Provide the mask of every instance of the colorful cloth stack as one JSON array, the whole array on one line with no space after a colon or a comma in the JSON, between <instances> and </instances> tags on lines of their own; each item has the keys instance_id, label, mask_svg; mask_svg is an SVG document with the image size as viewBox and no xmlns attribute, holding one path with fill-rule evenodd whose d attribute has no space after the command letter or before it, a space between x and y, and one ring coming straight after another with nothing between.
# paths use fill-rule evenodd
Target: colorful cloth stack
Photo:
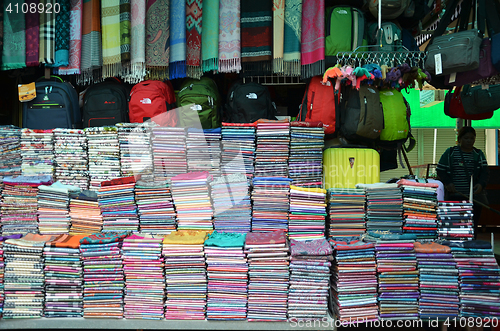
<instances>
[{"instance_id":1,"label":"colorful cloth stack","mask_svg":"<svg viewBox=\"0 0 500 331\"><path fill-rule=\"evenodd\" d=\"M121 241L128 236L128 232L115 233L109 232L107 233L98 233L90 235L81 239L80 251L83 262L84 270L84 318L123 318L123 291L125 283L122 260L121 247Z\"/></svg>"},{"instance_id":2,"label":"colorful cloth stack","mask_svg":"<svg viewBox=\"0 0 500 331\"><path fill-rule=\"evenodd\" d=\"M207 305L207 320L244 320L247 316L247 309L248 295L247 291L248 281L248 266L246 257L243 250L246 234L234 233L222 233L214 231L205 242L204 249L206 259L208 282Z\"/></svg>"},{"instance_id":3,"label":"colorful cloth stack","mask_svg":"<svg viewBox=\"0 0 500 331\"><path fill-rule=\"evenodd\" d=\"M415 242L415 249L418 265L420 288L419 311L421 320L436 319L443 320L457 318L459 315L459 283L457 266L452 254L450 247L434 243L423 243Z\"/></svg>"},{"instance_id":4,"label":"colorful cloth stack","mask_svg":"<svg viewBox=\"0 0 500 331\"><path fill-rule=\"evenodd\" d=\"M323 164L324 130L322 122L291 122L290 135L290 153L288 165L289 169L289 177L293 179L293 186L316 188L321 188L323 179Z\"/></svg>"},{"instance_id":5,"label":"colorful cloth stack","mask_svg":"<svg viewBox=\"0 0 500 331\"><path fill-rule=\"evenodd\" d=\"M291 185L290 188L290 209L288 231L289 239L304 240L318 239L326 237L325 236L326 201L326 190L319 188L304 188Z\"/></svg>"},{"instance_id":6,"label":"colorful cloth stack","mask_svg":"<svg viewBox=\"0 0 500 331\"><path fill-rule=\"evenodd\" d=\"M253 232L246 234L245 245L245 252L247 255L249 272L248 295L248 308L247 319L250 321L287 321L287 304L289 281L289 264L288 259L289 247L287 242L286 233L282 231L276 231L265 233Z\"/></svg>"},{"instance_id":7,"label":"colorful cloth stack","mask_svg":"<svg viewBox=\"0 0 500 331\"><path fill-rule=\"evenodd\" d=\"M187 135L186 143L187 149L187 156L188 172L207 171L213 176L220 176L221 170L221 148L220 144L221 136L221 128L211 129L205 129L205 130L194 128L187 128Z\"/></svg>"},{"instance_id":8,"label":"colorful cloth stack","mask_svg":"<svg viewBox=\"0 0 500 331\"><path fill-rule=\"evenodd\" d=\"M332 272L330 301L331 299L331 308L338 320L348 323L353 323L378 320L378 315L377 294L378 286L376 270L376 264L374 244L363 242L357 237L341 237L337 238L330 238L329 241L333 248L335 253L335 260Z\"/></svg>"},{"instance_id":9,"label":"colorful cloth stack","mask_svg":"<svg viewBox=\"0 0 500 331\"><path fill-rule=\"evenodd\" d=\"M131 235L123 240L122 250L123 266L125 275L124 318L130 319L134 318L145 319L163 319L165 282L163 271L162 246L162 238L147 237L135 235Z\"/></svg>"},{"instance_id":10,"label":"colorful cloth stack","mask_svg":"<svg viewBox=\"0 0 500 331\"><path fill-rule=\"evenodd\" d=\"M473 203L465 201L459 202L452 202L444 201L438 203L437 216L438 214L438 235L440 239L455 240L472 240L474 237L473 214Z\"/></svg>"},{"instance_id":11,"label":"colorful cloth stack","mask_svg":"<svg viewBox=\"0 0 500 331\"><path fill-rule=\"evenodd\" d=\"M384 320L406 320L419 318L419 281L416 256L413 242L395 241L381 241L376 242L376 251L379 293L379 304L380 318Z\"/></svg>"},{"instance_id":12,"label":"colorful cloth stack","mask_svg":"<svg viewBox=\"0 0 500 331\"><path fill-rule=\"evenodd\" d=\"M186 135L185 128L175 127L154 127L151 136L155 180L166 180L178 174L183 174L187 172L186 145Z\"/></svg>"},{"instance_id":13,"label":"colorful cloth stack","mask_svg":"<svg viewBox=\"0 0 500 331\"><path fill-rule=\"evenodd\" d=\"M74 194L70 195L70 204L69 204L71 223L69 234L75 235L80 234L89 235L93 233L101 232L103 223L101 212L98 201L97 193L93 191L85 191L78 194Z\"/></svg>"},{"instance_id":14,"label":"colorful cloth stack","mask_svg":"<svg viewBox=\"0 0 500 331\"><path fill-rule=\"evenodd\" d=\"M74 236L63 234L52 240L47 242L44 252L45 265L44 269L45 275L45 306L44 317L83 317L83 270L80 255L80 240L85 236L81 235Z\"/></svg>"},{"instance_id":15,"label":"colorful cloth stack","mask_svg":"<svg viewBox=\"0 0 500 331\"><path fill-rule=\"evenodd\" d=\"M257 121L255 161L255 177L288 177L288 162L290 150L290 124L288 120L269 120L261 119Z\"/></svg>"},{"instance_id":16,"label":"colorful cloth stack","mask_svg":"<svg viewBox=\"0 0 500 331\"><path fill-rule=\"evenodd\" d=\"M16 235L4 236L0 236L0 318L2 317L3 313L4 304L5 298L4 280L5 278L5 258L4 249L3 245L5 240L12 239L18 239L22 237L22 235L20 234L14 234Z\"/></svg>"},{"instance_id":17,"label":"colorful cloth stack","mask_svg":"<svg viewBox=\"0 0 500 331\"><path fill-rule=\"evenodd\" d=\"M67 185L71 185L79 187L82 190L88 190L89 185L88 168L87 138L83 130L75 129L65 129L57 128L53 130L54 136L55 171L55 180Z\"/></svg>"},{"instance_id":18,"label":"colorful cloth stack","mask_svg":"<svg viewBox=\"0 0 500 331\"><path fill-rule=\"evenodd\" d=\"M221 175L238 174L244 174L251 179L254 175L255 170L254 165L256 145L255 147L256 124L252 123L222 123L221 138Z\"/></svg>"},{"instance_id":19,"label":"colorful cloth stack","mask_svg":"<svg viewBox=\"0 0 500 331\"><path fill-rule=\"evenodd\" d=\"M163 253L165 264L165 275L167 287L166 289L167 297L165 304L165 319L196 320L204 320L205 316L207 299L207 281L204 250L204 243L208 232L204 231L180 230L175 231L168 235L163 239Z\"/></svg>"},{"instance_id":20,"label":"colorful cloth stack","mask_svg":"<svg viewBox=\"0 0 500 331\"><path fill-rule=\"evenodd\" d=\"M35 130L24 128L22 131L20 143L21 143L22 169L22 174L28 176L48 175L53 177L54 171L54 138L52 130Z\"/></svg>"},{"instance_id":21,"label":"colorful cloth stack","mask_svg":"<svg viewBox=\"0 0 500 331\"><path fill-rule=\"evenodd\" d=\"M249 192L250 187L246 175L242 174L234 174L230 175L217 177L210 183L212 200L214 211L214 228L219 232L233 232L242 233L251 231L251 217L252 209Z\"/></svg>"},{"instance_id":22,"label":"colorful cloth stack","mask_svg":"<svg viewBox=\"0 0 500 331\"><path fill-rule=\"evenodd\" d=\"M116 127L92 127L90 128L85 128L84 131L87 138L89 169L88 167L90 180L89 189L94 191L98 190L102 181L104 181L120 177L120 151L118 137L118 132Z\"/></svg>"},{"instance_id":23,"label":"colorful cloth stack","mask_svg":"<svg viewBox=\"0 0 500 331\"><path fill-rule=\"evenodd\" d=\"M37 201L38 199L38 208L39 234L66 234L69 232L70 224L70 219L68 207L70 198L70 190L75 193L79 191L79 187L66 185L59 182L57 182L49 186L45 185L40 185L38 188Z\"/></svg>"},{"instance_id":24,"label":"colorful cloth stack","mask_svg":"<svg viewBox=\"0 0 500 331\"><path fill-rule=\"evenodd\" d=\"M141 178L153 178L153 164L151 148L151 131L152 125L151 121L146 123L117 123L116 125L118 129L118 137L120 148L120 156L121 176L125 177L130 176L141 176Z\"/></svg>"},{"instance_id":25,"label":"colorful cloth stack","mask_svg":"<svg viewBox=\"0 0 500 331\"><path fill-rule=\"evenodd\" d=\"M21 167L22 161L20 145L21 129L17 127L10 125L5 126L0 126L0 177L9 176L14 176L21 175L22 172Z\"/></svg>"},{"instance_id":26,"label":"colorful cloth stack","mask_svg":"<svg viewBox=\"0 0 500 331\"><path fill-rule=\"evenodd\" d=\"M290 240L291 253L290 272L290 284L288 300L288 320L321 320L327 317L328 313L328 297L330 285L329 283L331 275L331 265L333 250L330 244L324 238L304 241Z\"/></svg>"},{"instance_id":27,"label":"colorful cloth stack","mask_svg":"<svg viewBox=\"0 0 500 331\"><path fill-rule=\"evenodd\" d=\"M176 230L176 213L174 207L170 186L170 184L166 181L150 181L140 180L136 182L135 189L135 200L137 205L140 225L140 233L161 234L166 235Z\"/></svg>"},{"instance_id":28,"label":"colorful cloth stack","mask_svg":"<svg viewBox=\"0 0 500 331\"><path fill-rule=\"evenodd\" d=\"M357 188L366 188L366 193L367 203L366 212L367 220L366 224L367 230L378 231L388 231L399 234L402 233L403 220L403 199L401 190L396 183L387 184L385 183L378 183L376 184L371 184L357 185Z\"/></svg>"},{"instance_id":29,"label":"colorful cloth stack","mask_svg":"<svg viewBox=\"0 0 500 331\"><path fill-rule=\"evenodd\" d=\"M211 177L208 172L195 172L178 175L171 179L172 194L177 214L177 228L180 230L213 230L213 220L212 222L213 212L209 190L209 184Z\"/></svg>"},{"instance_id":30,"label":"colorful cloth stack","mask_svg":"<svg viewBox=\"0 0 500 331\"><path fill-rule=\"evenodd\" d=\"M437 196L437 190L439 186L437 183L422 183L403 179L397 182L402 189L403 195L403 212L405 220L403 227L403 232L408 233L413 233L417 235L417 239L424 239L431 240L437 238L437 207L438 203Z\"/></svg>"},{"instance_id":31,"label":"colorful cloth stack","mask_svg":"<svg viewBox=\"0 0 500 331\"><path fill-rule=\"evenodd\" d=\"M99 207L101 208L103 220L103 226L102 231L105 232L130 231L138 231L139 227L139 220L137 214L137 207L135 203L134 189L135 185L135 177L124 177L102 182L98 192Z\"/></svg>"},{"instance_id":32,"label":"colorful cloth stack","mask_svg":"<svg viewBox=\"0 0 500 331\"><path fill-rule=\"evenodd\" d=\"M253 204L252 221L252 231L257 232L275 231L278 230L288 231L289 205L290 183L292 180L288 178L270 177L255 177L253 180L253 189L251 195Z\"/></svg>"},{"instance_id":33,"label":"colorful cloth stack","mask_svg":"<svg viewBox=\"0 0 500 331\"><path fill-rule=\"evenodd\" d=\"M352 188L344 189L337 189L333 188L328 190L328 210L329 220L328 233L330 238L335 237L333 238L360 236L366 232L366 211L365 207L366 199L365 189Z\"/></svg>"}]
</instances>

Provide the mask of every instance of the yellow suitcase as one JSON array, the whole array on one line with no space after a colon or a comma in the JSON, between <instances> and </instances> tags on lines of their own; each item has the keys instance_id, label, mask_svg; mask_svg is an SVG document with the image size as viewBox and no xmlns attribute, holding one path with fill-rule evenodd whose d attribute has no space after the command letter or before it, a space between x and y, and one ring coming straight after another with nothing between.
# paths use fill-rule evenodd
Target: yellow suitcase
<instances>
[{"instance_id":1,"label":"yellow suitcase","mask_svg":"<svg viewBox=\"0 0 500 331\"><path fill-rule=\"evenodd\" d=\"M380 155L376 150L367 148L327 148L323 154L323 172L325 189L336 188L354 188L356 184L367 184L378 183L380 180Z\"/></svg>"}]
</instances>

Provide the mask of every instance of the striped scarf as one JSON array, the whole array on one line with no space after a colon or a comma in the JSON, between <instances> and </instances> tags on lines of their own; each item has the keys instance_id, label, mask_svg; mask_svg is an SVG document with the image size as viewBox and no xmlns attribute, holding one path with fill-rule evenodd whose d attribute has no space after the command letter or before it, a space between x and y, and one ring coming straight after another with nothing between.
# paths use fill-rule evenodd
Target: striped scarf
<instances>
[{"instance_id":1,"label":"striped scarf","mask_svg":"<svg viewBox=\"0 0 500 331\"><path fill-rule=\"evenodd\" d=\"M302 0L285 0L285 8L284 45L284 54L283 58L284 62L284 74L290 76L300 76L301 72L300 62L301 38L301 29L302 7Z\"/></svg>"},{"instance_id":2,"label":"striped scarf","mask_svg":"<svg viewBox=\"0 0 500 331\"><path fill-rule=\"evenodd\" d=\"M70 29L70 0L57 0L60 5L60 11L56 14L55 23L56 32L55 37L55 60L54 67L67 66L69 63L69 51Z\"/></svg>"},{"instance_id":3,"label":"striped scarf","mask_svg":"<svg viewBox=\"0 0 500 331\"><path fill-rule=\"evenodd\" d=\"M283 73L283 58L284 50L283 46L284 42L284 15L285 7L284 0L273 0L273 72L279 74Z\"/></svg>"},{"instance_id":4,"label":"striped scarf","mask_svg":"<svg viewBox=\"0 0 500 331\"><path fill-rule=\"evenodd\" d=\"M39 60L40 64L53 65L55 62L55 15L54 11L46 11L40 14L40 21ZM40 3L44 5L46 9L48 5L53 6L54 0L40 0Z\"/></svg>"},{"instance_id":5,"label":"striped scarf","mask_svg":"<svg viewBox=\"0 0 500 331\"><path fill-rule=\"evenodd\" d=\"M324 0L303 0L302 19L301 42L301 63L302 79L306 79L318 75L323 75L325 70L325 4Z\"/></svg>"},{"instance_id":6,"label":"striped scarf","mask_svg":"<svg viewBox=\"0 0 500 331\"><path fill-rule=\"evenodd\" d=\"M201 46L202 24L202 0L186 0L186 66L187 64L186 75L189 77L198 79L202 76L201 63Z\"/></svg>"},{"instance_id":7,"label":"striped scarf","mask_svg":"<svg viewBox=\"0 0 500 331\"><path fill-rule=\"evenodd\" d=\"M238 72L241 70L240 18L240 0L220 0L219 17L219 72L223 73Z\"/></svg>"},{"instance_id":8,"label":"striped scarf","mask_svg":"<svg viewBox=\"0 0 500 331\"><path fill-rule=\"evenodd\" d=\"M82 27L81 60L81 73L77 80L80 85L90 84L103 78L100 72L102 65L102 53L101 30L100 8L100 4L99 0L83 0Z\"/></svg>"},{"instance_id":9,"label":"striped scarf","mask_svg":"<svg viewBox=\"0 0 500 331\"><path fill-rule=\"evenodd\" d=\"M169 79L169 66L170 46L169 42L170 32L169 15L170 11L169 0L147 0L146 7L146 66L149 72L147 78L155 80Z\"/></svg>"},{"instance_id":10,"label":"striped scarf","mask_svg":"<svg viewBox=\"0 0 500 331\"><path fill-rule=\"evenodd\" d=\"M81 61L81 50L82 28L82 15L83 5L82 0L71 0L70 23L70 30L69 53L69 62L68 66L63 67L59 68L58 73L60 75L72 75L81 73L80 67Z\"/></svg>"},{"instance_id":11,"label":"striped scarf","mask_svg":"<svg viewBox=\"0 0 500 331\"><path fill-rule=\"evenodd\" d=\"M26 30L25 34L26 42L26 66L39 66L39 40L40 34L39 29L40 15L38 12L32 13L29 11L25 14L26 26ZM26 3L30 6L32 3L37 5L40 2L37 0L28 0Z\"/></svg>"},{"instance_id":12,"label":"striped scarf","mask_svg":"<svg viewBox=\"0 0 500 331\"><path fill-rule=\"evenodd\" d=\"M170 23L170 62L169 67L170 75L170 79L182 78L186 77L186 23L185 25L186 17L186 4L185 0L171 0Z\"/></svg>"},{"instance_id":13,"label":"striped scarf","mask_svg":"<svg viewBox=\"0 0 500 331\"><path fill-rule=\"evenodd\" d=\"M145 40L146 5L144 0L132 0L131 3L131 64L130 75L124 79L131 84L135 84L143 80L146 74L145 59L145 53L146 49Z\"/></svg>"},{"instance_id":14,"label":"striped scarf","mask_svg":"<svg viewBox=\"0 0 500 331\"><path fill-rule=\"evenodd\" d=\"M121 55L120 42L121 38L120 33L120 0L101 0L101 11L102 41L103 67L103 78L117 76L121 71Z\"/></svg>"},{"instance_id":15,"label":"striped scarf","mask_svg":"<svg viewBox=\"0 0 500 331\"><path fill-rule=\"evenodd\" d=\"M203 0L203 8L202 19L203 23L202 44L201 50L202 68L202 72L214 71L218 71L218 55L219 33L219 0Z\"/></svg>"},{"instance_id":16,"label":"striped scarf","mask_svg":"<svg viewBox=\"0 0 500 331\"><path fill-rule=\"evenodd\" d=\"M122 67L127 69L126 70L127 75L130 67L131 53L130 54L131 44L131 5L130 0L120 0L120 48Z\"/></svg>"}]
</instances>

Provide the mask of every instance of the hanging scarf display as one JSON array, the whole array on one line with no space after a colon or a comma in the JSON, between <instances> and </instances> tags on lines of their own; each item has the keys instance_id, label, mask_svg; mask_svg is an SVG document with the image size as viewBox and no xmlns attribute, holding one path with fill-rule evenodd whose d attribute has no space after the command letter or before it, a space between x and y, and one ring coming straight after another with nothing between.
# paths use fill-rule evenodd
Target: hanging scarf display
<instances>
[{"instance_id":1,"label":"hanging scarf display","mask_svg":"<svg viewBox=\"0 0 500 331\"><path fill-rule=\"evenodd\" d=\"M4 26L3 28L4 22L4 11L3 9L0 13L0 54L3 54L3 48L4 30ZM0 0L0 8L4 9L4 1L2 0Z\"/></svg>"},{"instance_id":2,"label":"hanging scarf display","mask_svg":"<svg viewBox=\"0 0 500 331\"><path fill-rule=\"evenodd\" d=\"M135 84L143 80L146 73L145 70L145 33L146 11L146 4L144 0L131 0L131 7L131 63L130 74L124 79L131 84Z\"/></svg>"},{"instance_id":3,"label":"hanging scarf display","mask_svg":"<svg viewBox=\"0 0 500 331\"><path fill-rule=\"evenodd\" d=\"M34 13L27 11L25 15L26 33L25 31L26 45L26 66L39 66L39 21L40 15L36 10ZM30 6L34 4L38 5L39 1L37 0L28 0L26 3Z\"/></svg>"},{"instance_id":4,"label":"hanging scarf display","mask_svg":"<svg viewBox=\"0 0 500 331\"><path fill-rule=\"evenodd\" d=\"M70 29L69 52L69 62L68 66L60 67L56 74L63 75L69 75L80 74L81 52L82 26L82 0L71 0L70 21Z\"/></svg>"},{"instance_id":5,"label":"hanging scarf display","mask_svg":"<svg viewBox=\"0 0 500 331\"><path fill-rule=\"evenodd\" d=\"M186 77L186 30L185 26L186 12L186 5L185 0L171 0L170 23L170 62L169 67L170 79L182 78Z\"/></svg>"},{"instance_id":6,"label":"hanging scarf display","mask_svg":"<svg viewBox=\"0 0 500 331\"><path fill-rule=\"evenodd\" d=\"M101 77L100 70L102 66L102 50L101 35L100 4L99 0L87 0L83 2L82 25L81 61L81 73L78 79L78 83L82 85L98 81Z\"/></svg>"},{"instance_id":7,"label":"hanging scarf display","mask_svg":"<svg viewBox=\"0 0 500 331\"><path fill-rule=\"evenodd\" d=\"M120 33L120 0L101 0L101 14L102 22L101 20L102 32L102 77L104 78L116 76L121 73L122 65L120 43L121 38Z\"/></svg>"},{"instance_id":8,"label":"hanging scarf display","mask_svg":"<svg viewBox=\"0 0 500 331\"><path fill-rule=\"evenodd\" d=\"M120 0L120 51L121 57L122 71L121 75L129 75L131 56L131 0Z\"/></svg>"},{"instance_id":9,"label":"hanging scarf display","mask_svg":"<svg viewBox=\"0 0 500 331\"><path fill-rule=\"evenodd\" d=\"M288 76L300 76L301 72L301 58L300 54L301 48L301 33L302 11L302 0L285 0L285 11L284 16L285 20L284 33L284 53L283 58L284 74Z\"/></svg>"},{"instance_id":10,"label":"hanging scarf display","mask_svg":"<svg viewBox=\"0 0 500 331\"><path fill-rule=\"evenodd\" d=\"M13 10L10 12L4 12L4 18L3 25L4 33L2 57L2 70L16 69L25 67L26 51L25 44L25 16L22 11L17 12ZM12 7L17 3L20 9L23 2L19 0L14 2L4 2L5 7L10 3Z\"/></svg>"},{"instance_id":11,"label":"hanging scarf display","mask_svg":"<svg viewBox=\"0 0 500 331\"><path fill-rule=\"evenodd\" d=\"M201 49L202 71L205 72L218 70L218 55L219 33L219 0L204 0L203 4L202 23L203 21L202 45Z\"/></svg>"},{"instance_id":12,"label":"hanging scarf display","mask_svg":"<svg viewBox=\"0 0 500 331\"><path fill-rule=\"evenodd\" d=\"M150 79L161 80L169 78L169 68L170 46L169 42L170 32L169 28L170 24L169 16L170 10L170 0L148 0L146 4L146 67L149 72L147 78Z\"/></svg>"},{"instance_id":13,"label":"hanging scarf display","mask_svg":"<svg viewBox=\"0 0 500 331\"><path fill-rule=\"evenodd\" d=\"M240 17L240 0L220 0L219 17L219 66L218 70L222 73L239 72L241 68Z\"/></svg>"},{"instance_id":14,"label":"hanging scarf display","mask_svg":"<svg viewBox=\"0 0 500 331\"><path fill-rule=\"evenodd\" d=\"M54 11L47 10L40 14L40 28L39 51L39 61L41 64L52 65L55 63L55 15ZM40 4L43 4L44 8L53 7L54 1L52 0L40 0Z\"/></svg>"},{"instance_id":15,"label":"hanging scarf display","mask_svg":"<svg viewBox=\"0 0 500 331\"><path fill-rule=\"evenodd\" d=\"M284 37L284 15L285 7L284 0L273 0L273 72L279 74L283 73Z\"/></svg>"},{"instance_id":16,"label":"hanging scarf display","mask_svg":"<svg viewBox=\"0 0 500 331\"><path fill-rule=\"evenodd\" d=\"M325 70L325 59L324 32L325 24L324 19L325 5L324 0L304 0L302 10L301 52L301 75L303 80L318 75L322 75Z\"/></svg>"},{"instance_id":17,"label":"hanging scarf display","mask_svg":"<svg viewBox=\"0 0 500 331\"><path fill-rule=\"evenodd\" d=\"M201 63L201 46L202 24L202 0L186 0L186 66L187 64L186 75L189 77L198 79L202 76Z\"/></svg>"},{"instance_id":18,"label":"hanging scarf display","mask_svg":"<svg viewBox=\"0 0 500 331\"><path fill-rule=\"evenodd\" d=\"M55 23L55 62L53 66L56 67L67 66L69 63L69 50L70 28L70 0L57 0L60 5L60 11L56 14Z\"/></svg>"}]
</instances>

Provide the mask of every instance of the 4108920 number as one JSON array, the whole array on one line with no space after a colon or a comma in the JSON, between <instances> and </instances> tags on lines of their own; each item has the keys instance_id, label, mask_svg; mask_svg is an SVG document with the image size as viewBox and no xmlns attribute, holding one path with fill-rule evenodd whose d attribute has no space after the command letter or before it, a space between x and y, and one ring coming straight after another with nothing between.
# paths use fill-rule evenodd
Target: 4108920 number
<instances>
[{"instance_id":1,"label":"4108920 number","mask_svg":"<svg viewBox=\"0 0 500 331\"><path fill-rule=\"evenodd\" d=\"M56 2L52 3L49 2L45 3L21 3L23 4L15 3L13 4L9 2L5 10L8 13L15 13L13 14L21 13L25 14L30 13L35 14L33 13L46 14L55 14L59 13L61 9L60 4Z\"/></svg>"}]
</instances>

